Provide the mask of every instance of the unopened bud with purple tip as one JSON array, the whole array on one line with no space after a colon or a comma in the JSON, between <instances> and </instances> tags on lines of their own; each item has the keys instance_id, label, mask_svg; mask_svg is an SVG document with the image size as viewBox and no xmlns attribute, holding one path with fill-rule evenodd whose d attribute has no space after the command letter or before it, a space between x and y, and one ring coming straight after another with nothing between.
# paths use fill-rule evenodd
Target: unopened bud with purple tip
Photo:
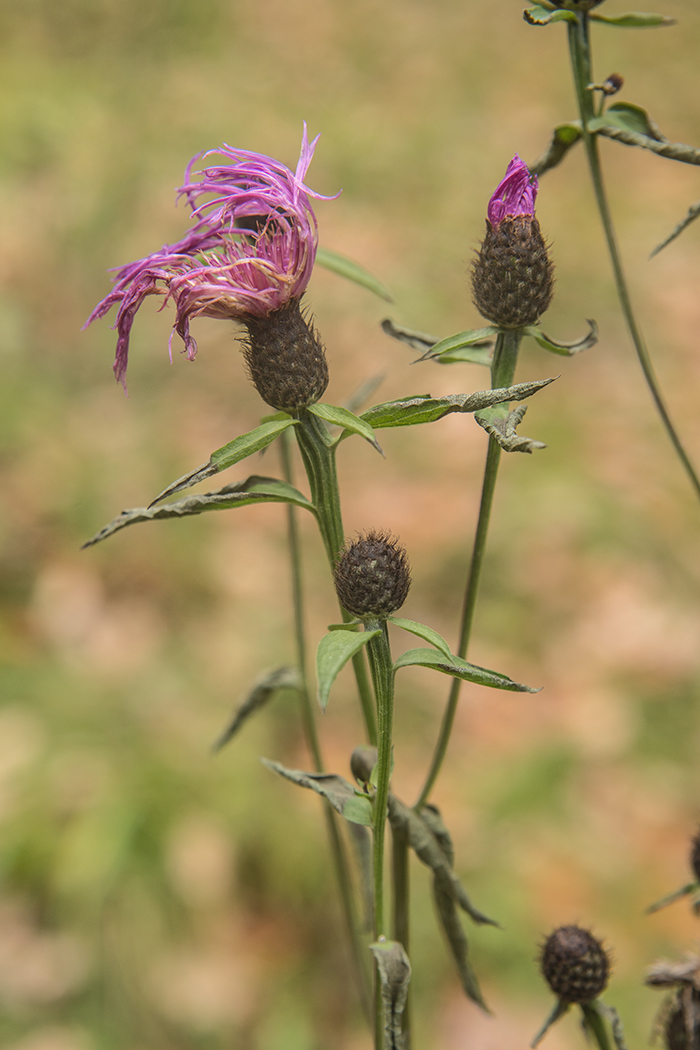
<instances>
[{"instance_id":1,"label":"unopened bud with purple tip","mask_svg":"<svg viewBox=\"0 0 700 1050\"><path fill-rule=\"evenodd\" d=\"M509 165L504 178L496 189L488 205L485 237L472 268L472 289L475 304L484 317L500 327L508 329L519 329L535 323L548 307L553 293L553 267L535 215L535 201L538 187L537 176L531 176L526 164L516 154Z\"/></svg>"}]
</instances>

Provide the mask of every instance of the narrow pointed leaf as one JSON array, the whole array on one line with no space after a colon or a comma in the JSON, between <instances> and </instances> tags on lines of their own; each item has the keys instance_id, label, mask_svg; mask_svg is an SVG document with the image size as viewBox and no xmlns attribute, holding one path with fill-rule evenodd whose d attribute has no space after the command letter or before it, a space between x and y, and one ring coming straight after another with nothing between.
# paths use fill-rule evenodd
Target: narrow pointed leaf
<instances>
[{"instance_id":1,"label":"narrow pointed leaf","mask_svg":"<svg viewBox=\"0 0 700 1050\"><path fill-rule=\"evenodd\" d=\"M423 666L457 678L477 684L503 690L534 693L540 690L514 682L506 676L471 664L454 654L449 661L437 651L432 649L418 648L410 650L403 654L395 661L394 666L396 670L409 666Z\"/></svg>"},{"instance_id":2,"label":"narrow pointed leaf","mask_svg":"<svg viewBox=\"0 0 700 1050\"><path fill-rule=\"evenodd\" d=\"M486 367L490 367L492 363L492 344L488 343L483 346L478 346L464 347L442 353L435 359L439 365L445 365L461 363L478 364Z\"/></svg>"},{"instance_id":3,"label":"narrow pointed leaf","mask_svg":"<svg viewBox=\"0 0 700 1050\"><path fill-rule=\"evenodd\" d=\"M700 889L700 883L693 882L688 884L650 905L646 910L646 914L652 914L664 908L677 900L694 893Z\"/></svg>"},{"instance_id":4,"label":"narrow pointed leaf","mask_svg":"<svg viewBox=\"0 0 700 1050\"><path fill-rule=\"evenodd\" d=\"M436 421L451 413L470 413L482 410L496 404L523 400L555 381L556 376L545 380L516 384L510 387L476 392L470 395L462 394L433 398L429 394L390 402L375 406L364 413L361 418L368 421L375 429L422 424Z\"/></svg>"},{"instance_id":5,"label":"narrow pointed leaf","mask_svg":"<svg viewBox=\"0 0 700 1050\"><path fill-rule=\"evenodd\" d=\"M433 883L433 890L437 913L457 969L463 989L466 995L487 1013L491 1012L485 1002L479 986L478 980L469 960L467 940L454 900L436 878Z\"/></svg>"},{"instance_id":6,"label":"narrow pointed leaf","mask_svg":"<svg viewBox=\"0 0 700 1050\"><path fill-rule=\"evenodd\" d=\"M421 638L434 646L439 650L450 660L452 655L449 646L445 639L436 631L426 625L410 620L394 616L389 616L388 621L394 624L398 627Z\"/></svg>"},{"instance_id":7,"label":"narrow pointed leaf","mask_svg":"<svg viewBox=\"0 0 700 1050\"><path fill-rule=\"evenodd\" d=\"M533 1039L530 1044L531 1050L535 1050L551 1026L570 1009L571 1004L559 998L546 1020Z\"/></svg>"},{"instance_id":8,"label":"narrow pointed leaf","mask_svg":"<svg viewBox=\"0 0 700 1050\"><path fill-rule=\"evenodd\" d=\"M373 638L380 634L378 630L360 633L344 631L337 631L329 633L322 638L318 646L316 659L318 688L318 700L322 710L326 708L331 688L337 676L348 661L354 656Z\"/></svg>"},{"instance_id":9,"label":"narrow pointed leaf","mask_svg":"<svg viewBox=\"0 0 700 1050\"><path fill-rule=\"evenodd\" d=\"M372 274L358 263L341 254L319 246L316 255L316 263L333 272L372 292L387 302L393 302L393 297L387 288Z\"/></svg>"},{"instance_id":10,"label":"narrow pointed leaf","mask_svg":"<svg viewBox=\"0 0 700 1050\"><path fill-rule=\"evenodd\" d=\"M381 322L381 327L386 334L400 341L423 354L424 354L440 341L438 337L417 331L395 324L392 320L387 318Z\"/></svg>"},{"instance_id":11,"label":"narrow pointed leaf","mask_svg":"<svg viewBox=\"0 0 700 1050\"><path fill-rule=\"evenodd\" d=\"M599 1013L603 1015L608 1021L610 1025L616 1050L628 1050L624 1033L622 1022L615 1007L610 1006L599 1000L595 1003Z\"/></svg>"},{"instance_id":12,"label":"narrow pointed leaf","mask_svg":"<svg viewBox=\"0 0 700 1050\"><path fill-rule=\"evenodd\" d=\"M289 427L296 425L297 421L285 414L283 418L264 422L252 431L240 436L214 452L207 463L178 479L159 494L149 506L153 506L170 496L212 476L219 472L264 449Z\"/></svg>"},{"instance_id":13,"label":"narrow pointed leaf","mask_svg":"<svg viewBox=\"0 0 700 1050\"><path fill-rule=\"evenodd\" d=\"M499 445L507 453L517 452L530 454L534 451L546 448L546 444L517 433L517 427L521 422L527 410L527 406L523 405L505 414L499 410L501 406L496 406L475 415L475 420Z\"/></svg>"},{"instance_id":14,"label":"narrow pointed leaf","mask_svg":"<svg viewBox=\"0 0 700 1050\"><path fill-rule=\"evenodd\" d=\"M451 836L446 826L443 821L439 810L433 803L428 803L418 812L420 817L430 830L438 842L451 868L454 868L454 847Z\"/></svg>"},{"instance_id":15,"label":"narrow pointed leaf","mask_svg":"<svg viewBox=\"0 0 700 1050\"><path fill-rule=\"evenodd\" d=\"M573 356L582 351L590 348L598 343L598 327L596 321L592 319L587 319L589 330L588 334L580 339L572 342L559 342L555 341L545 334L539 327L529 326L523 330L524 334L530 336L542 347L561 356Z\"/></svg>"},{"instance_id":16,"label":"narrow pointed leaf","mask_svg":"<svg viewBox=\"0 0 700 1050\"><path fill-rule=\"evenodd\" d=\"M346 622L330 624L326 626L328 631L338 631L342 630L351 631L355 631L357 627L362 626L362 621L358 619L354 619Z\"/></svg>"},{"instance_id":17,"label":"narrow pointed leaf","mask_svg":"<svg viewBox=\"0 0 700 1050\"><path fill-rule=\"evenodd\" d=\"M649 257L653 257L679 236L700 214L700 201L691 206L685 218L678 223L667 237L658 245L653 250Z\"/></svg>"},{"instance_id":18,"label":"narrow pointed leaf","mask_svg":"<svg viewBox=\"0 0 700 1050\"><path fill-rule=\"evenodd\" d=\"M294 667L284 666L267 673L256 682L247 697L238 708L229 724L214 744L211 750L218 752L232 739L249 717L265 705L279 690L286 689L300 690L302 683L298 669Z\"/></svg>"},{"instance_id":19,"label":"narrow pointed leaf","mask_svg":"<svg viewBox=\"0 0 700 1050\"><path fill-rule=\"evenodd\" d=\"M230 509L257 503L288 503L315 512L313 504L292 486L278 479L254 475L241 482L227 486L213 492L193 496L171 503L150 508L142 507L125 510L83 545L84 549L100 542L129 525L148 521L173 519L191 516L214 510Z\"/></svg>"},{"instance_id":20,"label":"narrow pointed leaf","mask_svg":"<svg viewBox=\"0 0 700 1050\"><path fill-rule=\"evenodd\" d=\"M357 811L353 803L362 801L357 795L356 790L350 783L340 776L333 774L310 772L290 769L275 761L261 758L261 762L272 771L299 786L312 790L326 799L341 815L346 816L345 809L350 805L350 810L353 814ZM366 823L351 815L346 818L355 823Z\"/></svg>"},{"instance_id":21,"label":"narrow pointed leaf","mask_svg":"<svg viewBox=\"0 0 700 1050\"><path fill-rule=\"evenodd\" d=\"M431 348L420 360L437 358L446 353L453 353L464 348L491 346L499 331L496 326L490 326L479 329L467 331L442 339ZM482 363L478 357L476 363Z\"/></svg>"},{"instance_id":22,"label":"narrow pointed leaf","mask_svg":"<svg viewBox=\"0 0 700 1050\"><path fill-rule=\"evenodd\" d=\"M369 946L375 959L379 976L384 1020L384 1050L403 1050L404 1044L402 1029L402 1015L407 1001L411 970L410 962L402 945L397 941L391 941L381 938Z\"/></svg>"},{"instance_id":23,"label":"narrow pointed leaf","mask_svg":"<svg viewBox=\"0 0 700 1050\"><path fill-rule=\"evenodd\" d=\"M383 456L382 450L376 439L371 425L362 417L357 416L346 408L325 404L320 402L308 407L308 411L327 422L364 437Z\"/></svg>"},{"instance_id":24,"label":"narrow pointed leaf","mask_svg":"<svg viewBox=\"0 0 700 1050\"><path fill-rule=\"evenodd\" d=\"M553 10L538 4L531 8L527 9L523 12L523 16L526 21L533 25L545 25L561 21L567 21L574 22L578 19L575 13L564 9Z\"/></svg>"},{"instance_id":25,"label":"narrow pointed leaf","mask_svg":"<svg viewBox=\"0 0 700 1050\"><path fill-rule=\"evenodd\" d=\"M595 21L619 27L641 28L665 26L670 26L676 24L675 18L652 13L640 12L630 12L615 16L604 15L597 13L589 13L589 18Z\"/></svg>"},{"instance_id":26,"label":"narrow pointed leaf","mask_svg":"<svg viewBox=\"0 0 700 1050\"><path fill-rule=\"evenodd\" d=\"M554 128L551 141L547 149L529 168L531 175L539 176L558 165L563 159L571 148L582 138L582 130L580 122L567 122L559 125Z\"/></svg>"}]
</instances>

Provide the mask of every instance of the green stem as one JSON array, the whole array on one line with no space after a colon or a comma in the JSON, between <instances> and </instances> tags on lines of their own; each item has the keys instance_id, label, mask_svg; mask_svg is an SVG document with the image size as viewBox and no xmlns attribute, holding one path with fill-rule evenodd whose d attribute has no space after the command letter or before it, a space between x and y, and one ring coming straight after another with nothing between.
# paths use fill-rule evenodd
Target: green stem
<instances>
[{"instance_id":1,"label":"green stem","mask_svg":"<svg viewBox=\"0 0 700 1050\"><path fill-rule=\"evenodd\" d=\"M316 508L319 527L332 571L345 540L335 459L335 445L322 421L307 410L300 410L296 415L300 422L294 429L308 479L313 504ZM362 651L352 658L352 662L369 742L374 746L378 742L372 695L364 655ZM341 613L344 623L354 619L341 605Z\"/></svg>"},{"instance_id":2,"label":"green stem","mask_svg":"<svg viewBox=\"0 0 700 1050\"><path fill-rule=\"evenodd\" d=\"M700 498L700 478L687 454L668 412L656 377L647 346L634 314L604 184L597 137L588 130L588 121L594 117L593 92L587 89L592 80L592 69L588 13L579 11L576 22L567 22L569 45L573 77L583 131L584 142L596 200L606 239L620 306L648 387L665 430L696 494Z\"/></svg>"},{"instance_id":3,"label":"green stem","mask_svg":"<svg viewBox=\"0 0 700 1050\"><path fill-rule=\"evenodd\" d=\"M320 773L324 770L324 766L313 708L308 687L301 554L297 523L297 509L287 504L287 521L288 543L292 573L292 582L296 659L301 681L299 695L303 725L308 746L312 756L315 770ZM361 941L346 849L338 827L336 815L329 803L325 801L324 814L341 901L362 1007L368 1019L371 1014L371 998L369 984L369 974ZM288 433L283 433L280 443L283 474L286 481L292 485L293 479Z\"/></svg>"},{"instance_id":4,"label":"green stem","mask_svg":"<svg viewBox=\"0 0 700 1050\"><path fill-rule=\"evenodd\" d=\"M406 828L392 827L392 872L393 894L393 939L401 943L406 953L410 955L410 914L409 910L410 898L409 841ZM402 1017L403 1050L411 1050L410 1001L410 993L404 1009Z\"/></svg>"},{"instance_id":5,"label":"green stem","mask_svg":"<svg viewBox=\"0 0 700 1050\"><path fill-rule=\"evenodd\" d=\"M587 1030L592 1035L600 1050L613 1050L612 1045L603 1018L598 1010L597 1001L580 1005L583 1013Z\"/></svg>"},{"instance_id":6,"label":"green stem","mask_svg":"<svg viewBox=\"0 0 700 1050\"><path fill-rule=\"evenodd\" d=\"M462 658L466 658L473 622L478 592L501 453L500 445L490 437L486 458L480 506L463 606L458 653ZM455 718L462 680L454 678L452 682L431 764L422 792L415 806L419 811L426 803L441 769L447 750ZM520 330L503 330L498 335L491 371L492 388L512 385L522 334Z\"/></svg>"}]
</instances>

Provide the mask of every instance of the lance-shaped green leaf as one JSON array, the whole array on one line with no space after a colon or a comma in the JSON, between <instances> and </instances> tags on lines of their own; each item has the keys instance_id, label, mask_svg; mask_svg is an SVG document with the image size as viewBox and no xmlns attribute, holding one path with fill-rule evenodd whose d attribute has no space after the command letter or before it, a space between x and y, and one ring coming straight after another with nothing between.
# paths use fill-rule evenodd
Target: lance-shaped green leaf
<instances>
[{"instance_id":1,"label":"lance-shaped green leaf","mask_svg":"<svg viewBox=\"0 0 700 1050\"><path fill-rule=\"evenodd\" d=\"M558 165L574 145L582 139L582 130L580 122L567 122L556 126L553 132L551 141L547 149L529 168L531 175L539 176Z\"/></svg>"},{"instance_id":2,"label":"lance-shaped green leaf","mask_svg":"<svg viewBox=\"0 0 700 1050\"><path fill-rule=\"evenodd\" d=\"M533 25L545 25L561 21L577 22L577 15L572 11L561 9L554 10L541 4L537 4L531 8L527 9L523 12L523 18L529 23Z\"/></svg>"},{"instance_id":3,"label":"lance-shaped green leaf","mask_svg":"<svg viewBox=\"0 0 700 1050\"><path fill-rule=\"evenodd\" d=\"M358 263L337 252L319 246L316 253L316 263L333 272L372 292L386 301L393 302L393 297L387 288L372 274Z\"/></svg>"},{"instance_id":4,"label":"lance-shaped green leaf","mask_svg":"<svg viewBox=\"0 0 700 1050\"><path fill-rule=\"evenodd\" d=\"M395 324L392 320L387 318L381 322L381 327L386 334L404 343L413 349L418 351L423 354L430 350L433 346L439 342L439 337L434 336L414 330Z\"/></svg>"},{"instance_id":5,"label":"lance-shaped green leaf","mask_svg":"<svg viewBox=\"0 0 700 1050\"><path fill-rule=\"evenodd\" d=\"M241 482L229 485L213 492L196 495L172 503L149 508L139 507L123 511L114 519L83 545L82 549L92 546L130 525L148 521L176 519L200 514L209 511L235 508L258 503L288 503L315 512L313 504L292 486L278 479L253 475Z\"/></svg>"},{"instance_id":6,"label":"lance-shaped green leaf","mask_svg":"<svg viewBox=\"0 0 700 1050\"><path fill-rule=\"evenodd\" d=\"M391 793L388 800L388 818L392 828L397 829L406 835L411 847L422 862L431 869L434 877L445 890L475 923L497 926L500 924L485 915L473 905L457 875L453 870L451 860L443 849L437 837L424 818L424 811L420 815Z\"/></svg>"},{"instance_id":7,"label":"lance-shaped green leaf","mask_svg":"<svg viewBox=\"0 0 700 1050\"><path fill-rule=\"evenodd\" d=\"M475 420L499 445L504 451L509 452L531 453L546 447L544 443L518 434L517 429L527 410L527 406L523 405L504 415L498 412L498 407L475 414Z\"/></svg>"},{"instance_id":8,"label":"lance-shaped green leaf","mask_svg":"<svg viewBox=\"0 0 700 1050\"><path fill-rule=\"evenodd\" d=\"M318 688L318 700L322 710L326 708L331 688L337 676L348 661L354 656L373 638L380 634L379 630L359 632L338 630L327 634L321 640L318 647L316 660Z\"/></svg>"},{"instance_id":9,"label":"lance-shaped green leaf","mask_svg":"<svg viewBox=\"0 0 700 1050\"><path fill-rule=\"evenodd\" d=\"M510 387L476 392L470 395L461 394L435 398L428 394L399 400L377 405L362 414L362 418L368 421L375 429L422 424L436 421L451 413L472 413L500 403L523 400L552 383L558 377L551 377L545 380L515 384Z\"/></svg>"},{"instance_id":10,"label":"lance-shaped green leaf","mask_svg":"<svg viewBox=\"0 0 700 1050\"><path fill-rule=\"evenodd\" d=\"M675 18L652 13L640 12L630 12L614 16L606 15L596 12L592 12L588 15L591 20L619 27L632 28L643 28L669 26L676 24Z\"/></svg>"},{"instance_id":11,"label":"lance-shaped green leaf","mask_svg":"<svg viewBox=\"0 0 700 1050\"><path fill-rule=\"evenodd\" d=\"M535 1050L551 1026L563 1016L567 1012L571 1005L571 1003L558 999L548 1017L531 1042L530 1045L531 1050Z\"/></svg>"},{"instance_id":12,"label":"lance-shaped green leaf","mask_svg":"<svg viewBox=\"0 0 700 1050\"><path fill-rule=\"evenodd\" d=\"M590 348L598 342L598 327L596 321L592 319L586 319L589 326L589 333L581 339L570 342L556 342L548 336L537 326L529 326L523 329L523 333L533 338L542 347L561 356L573 356L582 351Z\"/></svg>"},{"instance_id":13,"label":"lance-shaped green leaf","mask_svg":"<svg viewBox=\"0 0 700 1050\"><path fill-rule=\"evenodd\" d=\"M400 628L419 637L433 645L439 650L450 660L452 655L449 646L445 639L435 630L421 623L395 616L389 616L387 620Z\"/></svg>"},{"instance_id":14,"label":"lance-shaped green leaf","mask_svg":"<svg viewBox=\"0 0 700 1050\"><path fill-rule=\"evenodd\" d=\"M363 437L378 451L383 455L383 451L376 439L371 425L362 417L358 417L352 412L345 408L319 402L308 407L308 411L332 425L342 427L346 431L357 434Z\"/></svg>"},{"instance_id":15,"label":"lance-shaped green leaf","mask_svg":"<svg viewBox=\"0 0 700 1050\"><path fill-rule=\"evenodd\" d=\"M426 803L419 812L420 817L435 837L447 860L451 868L454 867L454 847L451 836L443 820L439 810L433 803Z\"/></svg>"},{"instance_id":16,"label":"lance-shaped green leaf","mask_svg":"<svg viewBox=\"0 0 700 1050\"><path fill-rule=\"evenodd\" d=\"M394 663L395 670L410 666L423 666L457 678L477 684L503 690L533 693L541 690L526 686L513 681L505 675L473 665L453 654L449 661L440 653L434 649L416 648L403 653Z\"/></svg>"},{"instance_id":17,"label":"lance-shaped green leaf","mask_svg":"<svg viewBox=\"0 0 700 1050\"><path fill-rule=\"evenodd\" d=\"M334 774L311 772L290 769L275 761L261 758L261 762L272 771L299 786L312 790L323 797L344 817L354 823L372 825L371 805L368 799L359 797L355 788L343 778ZM360 804L366 803L365 808Z\"/></svg>"},{"instance_id":18,"label":"lance-shaped green leaf","mask_svg":"<svg viewBox=\"0 0 700 1050\"><path fill-rule=\"evenodd\" d=\"M666 158L693 165L700 165L700 149L683 143L673 143L666 140L659 140L647 135L636 133L606 122L604 117L589 122L589 128L604 136L631 146L641 147Z\"/></svg>"},{"instance_id":19,"label":"lance-shaped green leaf","mask_svg":"<svg viewBox=\"0 0 700 1050\"><path fill-rule=\"evenodd\" d=\"M615 127L636 134L641 135L662 143L667 143L668 139L663 134L644 108L635 104L623 102L618 102L610 105L601 116L591 119L587 124L589 131L593 132L609 127Z\"/></svg>"},{"instance_id":20,"label":"lance-shaped green leaf","mask_svg":"<svg viewBox=\"0 0 700 1050\"><path fill-rule=\"evenodd\" d=\"M470 330L442 339L437 343L418 360L441 358L445 354L453 355L458 351L462 351L468 348L491 346L499 331L496 326L488 326L480 329ZM476 354L475 363L490 363L483 360L485 351ZM470 360L463 357L458 360Z\"/></svg>"},{"instance_id":21,"label":"lance-shaped green leaf","mask_svg":"<svg viewBox=\"0 0 700 1050\"><path fill-rule=\"evenodd\" d=\"M279 414L283 417L264 422L253 430L240 436L214 452L207 463L178 479L157 496L149 506L153 506L172 495L204 480L264 449L270 444L284 431L298 422L285 414Z\"/></svg>"},{"instance_id":22,"label":"lance-shaped green leaf","mask_svg":"<svg viewBox=\"0 0 700 1050\"><path fill-rule=\"evenodd\" d=\"M481 992L478 980L469 959L468 942L454 901L439 880L433 879L433 893L438 917L446 938L458 972L463 989L466 995L486 1012L491 1013Z\"/></svg>"},{"instance_id":23,"label":"lance-shaped green leaf","mask_svg":"<svg viewBox=\"0 0 700 1050\"><path fill-rule=\"evenodd\" d=\"M289 666L283 666L267 673L257 680L246 698L236 711L232 719L223 732L214 744L212 750L217 753L229 742L251 715L267 704L277 692L283 689L300 690L302 683L298 668Z\"/></svg>"},{"instance_id":24,"label":"lance-shaped green leaf","mask_svg":"<svg viewBox=\"0 0 700 1050\"><path fill-rule=\"evenodd\" d=\"M700 883L696 882L692 882L684 886L652 904L646 910L646 914L652 914L664 908L679 899L685 896L697 893L700 889Z\"/></svg>"},{"instance_id":25,"label":"lance-shaped green leaf","mask_svg":"<svg viewBox=\"0 0 700 1050\"><path fill-rule=\"evenodd\" d=\"M397 941L388 941L383 937L369 946L374 956L379 974L384 1023L384 1050L404 1050L404 1041L402 1031L402 1016L407 999L411 972L410 962L402 945Z\"/></svg>"},{"instance_id":26,"label":"lance-shaped green leaf","mask_svg":"<svg viewBox=\"0 0 700 1050\"><path fill-rule=\"evenodd\" d=\"M677 224L668 236L658 245L653 250L649 257L653 257L679 236L700 214L700 201L690 207L687 214L681 222Z\"/></svg>"}]
</instances>

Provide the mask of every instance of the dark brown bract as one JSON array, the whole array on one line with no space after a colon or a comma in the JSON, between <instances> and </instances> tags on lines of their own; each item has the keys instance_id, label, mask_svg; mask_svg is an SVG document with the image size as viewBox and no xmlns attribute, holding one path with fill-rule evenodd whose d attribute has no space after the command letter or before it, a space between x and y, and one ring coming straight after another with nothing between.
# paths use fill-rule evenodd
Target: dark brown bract
<instances>
[{"instance_id":1,"label":"dark brown bract","mask_svg":"<svg viewBox=\"0 0 700 1050\"><path fill-rule=\"evenodd\" d=\"M487 220L486 234L472 269L472 286L474 303L485 318L504 328L515 329L534 324L549 306L553 294L554 271L537 219L529 215L508 215L495 226Z\"/></svg>"},{"instance_id":2,"label":"dark brown bract","mask_svg":"<svg viewBox=\"0 0 700 1050\"><path fill-rule=\"evenodd\" d=\"M323 346L311 322L304 317L298 299L292 299L283 307L260 317L252 316L243 319L248 335L243 345L243 352L251 379L263 400L269 405L279 410L294 411L316 403L324 393L329 381L329 375Z\"/></svg>"},{"instance_id":3,"label":"dark brown bract","mask_svg":"<svg viewBox=\"0 0 700 1050\"><path fill-rule=\"evenodd\" d=\"M335 568L334 579L338 599L345 609L359 617L375 616L384 619L399 609L406 599L411 583L410 570L406 552L396 539L385 533L369 531L344 548L339 557Z\"/></svg>"},{"instance_id":4,"label":"dark brown bract","mask_svg":"<svg viewBox=\"0 0 700 1050\"><path fill-rule=\"evenodd\" d=\"M609 957L602 945L590 932L574 925L560 927L549 936L543 946L540 963L542 972L551 989L560 999L570 1003L589 1003L598 997L607 985L610 969Z\"/></svg>"}]
</instances>

